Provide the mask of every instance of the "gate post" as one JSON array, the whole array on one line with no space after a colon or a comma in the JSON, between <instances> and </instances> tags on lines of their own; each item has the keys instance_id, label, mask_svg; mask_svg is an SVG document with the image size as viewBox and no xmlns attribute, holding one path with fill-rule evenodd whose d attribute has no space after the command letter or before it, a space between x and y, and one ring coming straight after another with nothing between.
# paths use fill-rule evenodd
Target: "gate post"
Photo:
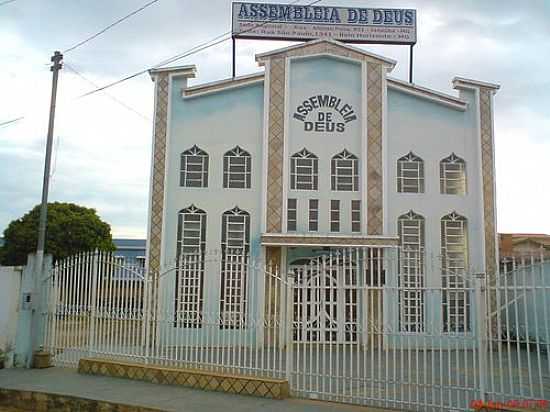
<instances>
[{"instance_id":1,"label":"gate post","mask_svg":"<svg viewBox=\"0 0 550 412\"><path fill-rule=\"evenodd\" d=\"M484 402L486 401L487 375L487 365L486 361L487 349L487 321L486 282L485 273L474 274L475 300L476 341L477 345L478 360L479 394L479 399Z\"/></svg>"},{"instance_id":2,"label":"gate post","mask_svg":"<svg viewBox=\"0 0 550 412\"><path fill-rule=\"evenodd\" d=\"M98 258L99 252L97 249L93 252L92 259L92 273L90 309L90 325L88 339L88 356L92 357L93 350L95 346L94 342L96 335L96 328L97 306L97 296L98 274L99 260Z\"/></svg>"},{"instance_id":3,"label":"gate post","mask_svg":"<svg viewBox=\"0 0 550 412\"><path fill-rule=\"evenodd\" d=\"M293 310L293 302L295 279L294 273L287 275L286 290L286 313L285 320L286 324L285 333L286 362L285 365L286 377L290 386L292 373L293 357L293 318L294 311Z\"/></svg>"}]
</instances>

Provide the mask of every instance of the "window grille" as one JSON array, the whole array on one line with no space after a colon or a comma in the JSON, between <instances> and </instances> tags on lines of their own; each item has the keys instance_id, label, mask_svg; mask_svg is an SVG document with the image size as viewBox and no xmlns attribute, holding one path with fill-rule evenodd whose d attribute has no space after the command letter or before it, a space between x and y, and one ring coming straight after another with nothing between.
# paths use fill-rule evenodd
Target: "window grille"
<instances>
[{"instance_id":1,"label":"window grille","mask_svg":"<svg viewBox=\"0 0 550 412\"><path fill-rule=\"evenodd\" d=\"M222 218L222 232L221 245L222 249L221 276L221 299L220 303L221 319L221 328L242 328L245 324L245 320L247 297L247 272L250 238L250 217L249 213L236 207L223 213Z\"/></svg>"},{"instance_id":2,"label":"window grille","mask_svg":"<svg viewBox=\"0 0 550 412\"><path fill-rule=\"evenodd\" d=\"M408 154L398 159L397 164L397 191L401 193L424 193L424 164L423 160L412 152L409 152Z\"/></svg>"},{"instance_id":3,"label":"window grille","mask_svg":"<svg viewBox=\"0 0 550 412\"><path fill-rule=\"evenodd\" d=\"M443 318L444 332L463 332L470 331L470 301L467 281L465 278L468 265L467 228L467 219L453 211L452 213L441 218L441 244L442 266L443 308Z\"/></svg>"},{"instance_id":4,"label":"window grille","mask_svg":"<svg viewBox=\"0 0 550 412\"><path fill-rule=\"evenodd\" d=\"M310 199L309 202L309 231L318 231L318 225L319 205L319 201L316 199Z\"/></svg>"},{"instance_id":5,"label":"window grille","mask_svg":"<svg viewBox=\"0 0 550 412\"><path fill-rule=\"evenodd\" d=\"M466 164L464 160L453 153L448 157L440 161L440 192L443 194L449 194L464 195L466 192Z\"/></svg>"},{"instance_id":6,"label":"window grille","mask_svg":"<svg viewBox=\"0 0 550 412\"><path fill-rule=\"evenodd\" d=\"M289 197L287 204L287 231L290 232L295 232L297 229L297 199L290 199Z\"/></svg>"},{"instance_id":7,"label":"window grille","mask_svg":"<svg viewBox=\"0 0 550 412\"><path fill-rule=\"evenodd\" d=\"M319 158L305 148L291 156L290 163L290 177L291 181L290 188L296 190L318 190L318 159Z\"/></svg>"},{"instance_id":8,"label":"window grille","mask_svg":"<svg viewBox=\"0 0 550 412\"><path fill-rule=\"evenodd\" d=\"M339 232L340 230L340 201L338 200L331 200L330 219L330 228L331 232Z\"/></svg>"},{"instance_id":9,"label":"window grille","mask_svg":"<svg viewBox=\"0 0 550 412\"><path fill-rule=\"evenodd\" d=\"M204 267L206 243L206 212L193 205L178 212L177 245L177 261L176 290L176 324L180 327L201 327L201 320L203 304L203 291Z\"/></svg>"},{"instance_id":10,"label":"window grille","mask_svg":"<svg viewBox=\"0 0 550 412\"><path fill-rule=\"evenodd\" d=\"M359 191L359 166L357 157L346 150L343 150L342 152L334 156L331 161L331 189L335 191Z\"/></svg>"},{"instance_id":11,"label":"window grille","mask_svg":"<svg viewBox=\"0 0 550 412\"><path fill-rule=\"evenodd\" d=\"M249 153L237 146L224 154L224 163L223 188L251 188L251 157Z\"/></svg>"},{"instance_id":12,"label":"window grille","mask_svg":"<svg viewBox=\"0 0 550 412\"><path fill-rule=\"evenodd\" d=\"M352 232L361 232L361 201L359 200L352 200L351 203L351 228Z\"/></svg>"},{"instance_id":13,"label":"window grille","mask_svg":"<svg viewBox=\"0 0 550 412\"><path fill-rule=\"evenodd\" d=\"M424 217L412 211L398 217L398 232L400 240L401 249L400 258L399 286L400 324L401 331L408 332L422 332L424 329L425 309L424 302L424 257L425 235L425 221Z\"/></svg>"},{"instance_id":14,"label":"window grille","mask_svg":"<svg viewBox=\"0 0 550 412\"><path fill-rule=\"evenodd\" d=\"M185 187L208 187L208 167L209 157L207 153L195 145L181 154L180 181L180 186Z\"/></svg>"}]
</instances>

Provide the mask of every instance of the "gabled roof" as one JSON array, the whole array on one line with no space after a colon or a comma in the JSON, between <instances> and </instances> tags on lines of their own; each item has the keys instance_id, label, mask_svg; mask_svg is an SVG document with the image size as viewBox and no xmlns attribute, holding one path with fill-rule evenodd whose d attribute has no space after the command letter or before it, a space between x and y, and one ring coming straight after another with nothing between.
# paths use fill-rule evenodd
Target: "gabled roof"
<instances>
[{"instance_id":1,"label":"gabled roof","mask_svg":"<svg viewBox=\"0 0 550 412\"><path fill-rule=\"evenodd\" d=\"M351 52L376 61L389 68L389 70L393 69L397 62L396 61L349 45L329 38L323 38L306 42L267 52L258 54L256 56L256 60L260 65L271 58L286 54L293 54L301 49L304 49L300 56L308 56L307 49L312 49L311 55L319 54L317 50L319 45L330 45L338 48L344 51Z\"/></svg>"}]
</instances>

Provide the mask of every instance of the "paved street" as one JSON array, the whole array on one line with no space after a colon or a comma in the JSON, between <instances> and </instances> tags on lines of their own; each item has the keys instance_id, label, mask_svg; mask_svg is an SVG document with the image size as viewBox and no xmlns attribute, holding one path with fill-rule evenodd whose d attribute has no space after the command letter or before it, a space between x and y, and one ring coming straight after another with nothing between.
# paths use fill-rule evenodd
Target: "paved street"
<instances>
[{"instance_id":1,"label":"paved street","mask_svg":"<svg viewBox=\"0 0 550 412\"><path fill-rule=\"evenodd\" d=\"M234 395L216 392L209 392L173 386L157 385L143 382L112 378L80 375L73 369L57 368L50 368L41 370L27 369L6 369L0 370L0 388L45 392L152 408L157 408L168 411L193 412L243 412L252 411L275 412L326 412L330 411L341 412L378 412L383 410L350 405L293 399L281 401Z\"/></svg>"}]
</instances>

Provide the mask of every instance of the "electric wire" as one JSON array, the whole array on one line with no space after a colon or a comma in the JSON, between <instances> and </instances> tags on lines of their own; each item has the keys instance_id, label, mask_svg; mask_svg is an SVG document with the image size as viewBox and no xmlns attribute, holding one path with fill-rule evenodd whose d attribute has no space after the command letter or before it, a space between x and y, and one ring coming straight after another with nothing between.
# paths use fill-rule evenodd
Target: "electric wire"
<instances>
[{"instance_id":1,"label":"electric wire","mask_svg":"<svg viewBox=\"0 0 550 412\"><path fill-rule=\"evenodd\" d=\"M79 98L85 97L114 86L146 73L152 69L158 68L207 49L230 39L231 31L228 31L196 46L186 51L168 58L153 66L134 73L111 83L82 94ZM272 20L267 20L239 33L243 34L256 29L270 22ZM303 6L306 7L311 6L323 0L315 0ZM291 5L296 3L301 0L295 0Z\"/></svg>"},{"instance_id":2,"label":"electric wire","mask_svg":"<svg viewBox=\"0 0 550 412\"><path fill-rule=\"evenodd\" d=\"M118 19L101 30L83 40L68 48L62 51L63 55L78 48L101 35L102 34L119 24L142 11L148 7L156 3L161 0L152 0L139 8L124 16Z\"/></svg>"}]
</instances>

